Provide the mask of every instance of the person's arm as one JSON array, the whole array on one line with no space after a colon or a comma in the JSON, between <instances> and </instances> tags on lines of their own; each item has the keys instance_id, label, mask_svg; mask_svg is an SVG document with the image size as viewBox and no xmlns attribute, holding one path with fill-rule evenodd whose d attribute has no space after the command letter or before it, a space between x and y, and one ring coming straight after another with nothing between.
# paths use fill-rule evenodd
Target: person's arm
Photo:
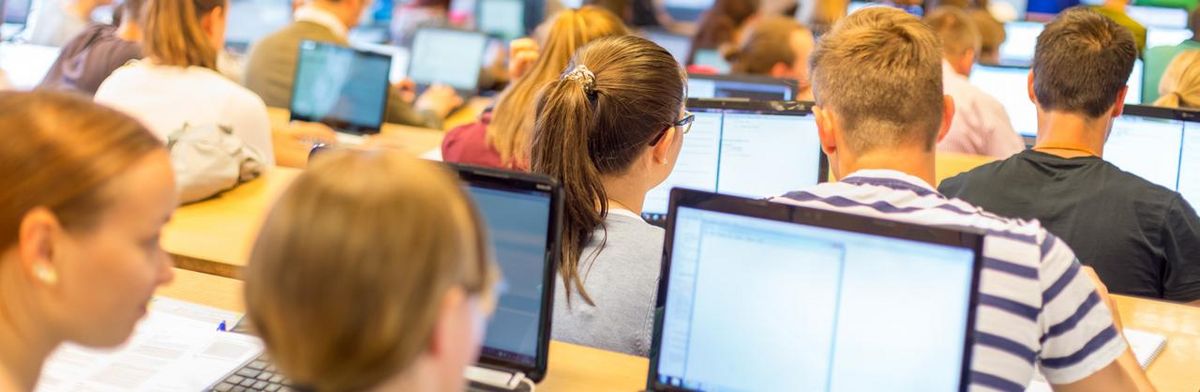
<instances>
[{"instance_id":1,"label":"person's arm","mask_svg":"<svg viewBox=\"0 0 1200 392\"><path fill-rule=\"evenodd\" d=\"M1118 359L1088 377L1073 383L1053 386L1054 390L1060 392L1082 392L1102 390L1109 391L1154 391L1155 389L1142 369L1130 347L1127 347ZM1116 303L1111 297L1106 287L1092 268L1088 267L1082 267L1082 271L1087 275L1095 286L1102 301L1112 312L1114 327L1119 331L1123 331L1123 326Z\"/></svg>"},{"instance_id":2,"label":"person's arm","mask_svg":"<svg viewBox=\"0 0 1200 392\"><path fill-rule=\"evenodd\" d=\"M1200 218L1192 207L1180 195L1174 194L1166 213L1161 229L1161 240L1166 265L1162 283L1164 300L1188 302L1192 305L1200 305Z\"/></svg>"}]
</instances>

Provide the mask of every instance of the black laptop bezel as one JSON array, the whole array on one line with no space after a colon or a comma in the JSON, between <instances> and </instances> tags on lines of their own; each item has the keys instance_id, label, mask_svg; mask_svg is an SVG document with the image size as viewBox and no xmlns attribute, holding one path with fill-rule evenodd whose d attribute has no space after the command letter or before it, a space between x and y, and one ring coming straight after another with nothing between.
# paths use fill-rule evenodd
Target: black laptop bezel
<instances>
[{"instance_id":1,"label":"black laptop bezel","mask_svg":"<svg viewBox=\"0 0 1200 392\"><path fill-rule=\"evenodd\" d=\"M979 285L983 262L984 234L980 231L968 228L957 228L953 229L912 224L877 218L785 204L680 188L674 188L671 192L669 212L656 303L656 311L646 388L650 391L688 391L680 387L659 383L658 365L664 325L663 318L668 301L671 265L677 210L682 207L732 214L785 223L807 225L832 229L950 246L972 250L975 256L972 268L972 279L966 318L963 358L960 373L960 391L967 391L970 385L970 374L975 338L975 322L979 299Z\"/></svg>"},{"instance_id":2,"label":"black laptop bezel","mask_svg":"<svg viewBox=\"0 0 1200 392\"><path fill-rule=\"evenodd\" d=\"M356 62L362 57L374 57L386 60L388 64L388 72L392 67L392 57L383 54L330 43L310 40L303 40L297 48L297 61L293 73L292 97L288 107L290 121L301 121L322 123L338 131L361 135L371 135L380 133L387 115L390 85L386 86L379 100L380 108L380 115L376 124L355 124L346 119L326 117L319 118L300 113L295 110L295 100L301 88L300 75L304 63L302 60L306 45L315 45L314 50L327 50L348 51L354 54ZM388 85L390 75L387 73L383 74L383 84Z\"/></svg>"},{"instance_id":3,"label":"black laptop bezel","mask_svg":"<svg viewBox=\"0 0 1200 392\"><path fill-rule=\"evenodd\" d=\"M414 33L412 45L409 49L410 52L408 68L408 76L418 87L418 89L422 91L438 81L419 80L417 75L413 74L414 65L421 61L421 57L425 57L416 52L417 42L425 35L431 32L442 32L471 35L481 38L483 44L480 49L479 56L480 62L475 66L474 81L472 87L466 89L456 86L448 86L454 89L459 95L467 97L475 96L480 91L480 77L482 73L482 63L486 58L490 36L484 33L475 31L443 27L421 27Z\"/></svg>"},{"instance_id":4,"label":"black laptop bezel","mask_svg":"<svg viewBox=\"0 0 1200 392\"><path fill-rule=\"evenodd\" d=\"M710 80L718 83L723 82L731 82L753 84L781 86L789 88L791 93L791 100L795 101L799 93L799 85L798 81L791 79L774 78L765 76L745 75L726 75L704 74L689 73L688 80ZM691 99L709 99L732 100L755 100L744 98L734 98L688 98Z\"/></svg>"},{"instance_id":5,"label":"black laptop bezel","mask_svg":"<svg viewBox=\"0 0 1200 392\"><path fill-rule=\"evenodd\" d=\"M560 239L562 227L563 205L563 190L560 184L552 178L545 176L462 164L444 163L455 171L464 185L511 191L524 191L548 194L550 198L549 220L547 228L548 232L545 253L545 267L542 279L543 289L540 306L542 310L538 326L538 341L534 366L508 360L492 355L486 347L481 347L479 365L504 371L519 371L534 382L540 382L547 374L550 341L551 340L553 305L557 272L560 256Z\"/></svg>"},{"instance_id":6,"label":"black laptop bezel","mask_svg":"<svg viewBox=\"0 0 1200 392\"><path fill-rule=\"evenodd\" d=\"M688 110L725 111L779 115L812 116L812 102L800 101L757 101L718 99L688 98L686 106ZM818 144L818 164L817 183L823 183L829 181L829 164L828 159ZM664 217L657 214L643 213L641 217L649 223L658 226L665 226L668 213Z\"/></svg>"}]
</instances>

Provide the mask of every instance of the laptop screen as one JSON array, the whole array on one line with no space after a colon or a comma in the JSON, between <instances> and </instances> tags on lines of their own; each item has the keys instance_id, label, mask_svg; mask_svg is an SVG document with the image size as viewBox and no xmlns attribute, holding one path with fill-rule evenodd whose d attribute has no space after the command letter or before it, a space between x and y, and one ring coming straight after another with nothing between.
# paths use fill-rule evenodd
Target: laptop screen
<instances>
[{"instance_id":1,"label":"laptop screen","mask_svg":"<svg viewBox=\"0 0 1200 392\"><path fill-rule=\"evenodd\" d=\"M1104 159L1125 171L1136 175L1151 182L1179 192L1190 205L1200 205L1200 124L1195 112L1178 112L1170 109L1139 106L1127 106L1124 114L1115 120L1109 138L1105 144Z\"/></svg>"},{"instance_id":2,"label":"laptop screen","mask_svg":"<svg viewBox=\"0 0 1200 392\"><path fill-rule=\"evenodd\" d=\"M644 29L641 34L644 38L653 42L667 50L680 64L685 64L691 47L691 38L687 36L677 34L662 30L652 29Z\"/></svg>"},{"instance_id":3,"label":"laptop screen","mask_svg":"<svg viewBox=\"0 0 1200 392\"><path fill-rule=\"evenodd\" d=\"M1193 32L1186 28L1173 28L1147 27L1146 48L1150 48L1162 46L1174 46L1179 44L1184 41L1192 38Z\"/></svg>"},{"instance_id":4,"label":"laptop screen","mask_svg":"<svg viewBox=\"0 0 1200 392\"><path fill-rule=\"evenodd\" d=\"M1029 71L1028 67L1016 67L977 65L973 67L969 80L971 84L994 97L1003 105L1009 117L1014 130L1023 136L1036 137L1037 131L1037 113L1034 104L1030 101L1027 87ZM1142 60L1136 60L1127 84L1129 88L1125 98L1125 104L1141 104L1142 83L1144 68Z\"/></svg>"},{"instance_id":5,"label":"laptop screen","mask_svg":"<svg viewBox=\"0 0 1200 392\"><path fill-rule=\"evenodd\" d=\"M230 0L226 34L226 46L238 52L243 52L262 38L283 28L292 22L292 8L289 0Z\"/></svg>"},{"instance_id":6,"label":"laptop screen","mask_svg":"<svg viewBox=\"0 0 1200 392\"><path fill-rule=\"evenodd\" d=\"M794 83L780 79L725 76L690 75L688 79L688 97L709 99L718 98L733 98L763 101L787 101L793 99Z\"/></svg>"},{"instance_id":7,"label":"laptop screen","mask_svg":"<svg viewBox=\"0 0 1200 392\"><path fill-rule=\"evenodd\" d=\"M507 41L513 40L524 36L526 31L525 20L525 5L523 0L479 0L478 6L479 10L476 16L478 27L480 31Z\"/></svg>"},{"instance_id":8,"label":"laptop screen","mask_svg":"<svg viewBox=\"0 0 1200 392\"><path fill-rule=\"evenodd\" d=\"M863 230L843 230L832 224L846 215L832 213L801 223L683 205L677 208L669 236L670 252L666 288L660 288L660 305L665 307L655 342L659 351L654 375L658 384L698 390L779 390L831 391L874 390L885 384L888 391L938 391L965 390L973 314L973 295L978 272L977 247L925 242ZM780 218L798 216L777 206L761 208Z\"/></svg>"},{"instance_id":9,"label":"laptop screen","mask_svg":"<svg viewBox=\"0 0 1200 392\"><path fill-rule=\"evenodd\" d=\"M731 71L731 64L728 63L718 50L712 49L700 49L695 52L694 64L713 68L716 71L721 74L729 74Z\"/></svg>"},{"instance_id":10,"label":"laptop screen","mask_svg":"<svg viewBox=\"0 0 1200 392\"><path fill-rule=\"evenodd\" d=\"M2 4L4 9L0 10L3 14L3 23L23 25L25 24L30 10L31 0L8 0ZM1 38L8 38L6 37L0 37Z\"/></svg>"},{"instance_id":11,"label":"laptop screen","mask_svg":"<svg viewBox=\"0 0 1200 392\"><path fill-rule=\"evenodd\" d=\"M1001 63L1023 65L1027 65L1033 60L1038 36L1044 28L1043 24L1036 22L1013 21L1004 24L1006 37L999 49Z\"/></svg>"},{"instance_id":12,"label":"laptop screen","mask_svg":"<svg viewBox=\"0 0 1200 392\"><path fill-rule=\"evenodd\" d=\"M1173 8L1130 5L1126 7L1125 11L1128 16L1144 26L1148 28L1152 27L1169 28L1187 28L1188 24L1188 10L1181 8Z\"/></svg>"},{"instance_id":13,"label":"laptop screen","mask_svg":"<svg viewBox=\"0 0 1200 392\"><path fill-rule=\"evenodd\" d=\"M338 130L359 133L377 133L383 121L387 103L391 57L375 53L357 50L326 43L303 41L300 47L290 109L292 119L324 123Z\"/></svg>"},{"instance_id":14,"label":"laptop screen","mask_svg":"<svg viewBox=\"0 0 1200 392\"><path fill-rule=\"evenodd\" d=\"M484 34L466 31L434 28L425 28L418 31L414 39L408 75L414 82L421 85L444 84L460 91L472 91L477 89L480 70L483 63L488 38Z\"/></svg>"},{"instance_id":15,"label":"laptop screen","mask_svg":"<svg viewBox=\"0 0 1200 392\"><path fill-rule=\"evenodd\" d=\"M702 14L714 5L714 0L664 0L662 3L668 14L676 21L695 21L699 19Z\"/></svg>"},{"instance_id":16,"label":"laptop screen","mask_svg":"<svg viewBox=\"0 0 1200 392\"><path fill-rule=\"evenodd\" d=\"M643 215L650 220L660 220L666 217L670 189L680 187L758 198L776 196L818 183L826 170L814 118L807 110L728 109L696 101L689 103L689 109L696 117L690 132L684 136L684 143L674 169L666 180L647 194L643 208Z\"/></svg>"}]
</instances>

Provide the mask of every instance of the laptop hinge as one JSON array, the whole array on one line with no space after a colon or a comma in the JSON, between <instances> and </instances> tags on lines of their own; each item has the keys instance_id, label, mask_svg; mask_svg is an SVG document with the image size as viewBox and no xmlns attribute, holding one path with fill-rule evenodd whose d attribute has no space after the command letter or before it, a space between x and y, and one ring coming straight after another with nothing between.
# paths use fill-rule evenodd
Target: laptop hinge
<instances>
[{"instance_id":1,"label":"laptop hinge","mask_svg":"<svg viewBox=\"0 0 1200 392\"><path fill-rule=\"evenodd\" d=\"M501 388L508 390L514 390L520 385L521 380L525 378L524 374L520 372L510 372L486 368L478 366L470 366L465 369L464 374L465 378L470 381L494 387Z\"/></svg>"}]
</instances>

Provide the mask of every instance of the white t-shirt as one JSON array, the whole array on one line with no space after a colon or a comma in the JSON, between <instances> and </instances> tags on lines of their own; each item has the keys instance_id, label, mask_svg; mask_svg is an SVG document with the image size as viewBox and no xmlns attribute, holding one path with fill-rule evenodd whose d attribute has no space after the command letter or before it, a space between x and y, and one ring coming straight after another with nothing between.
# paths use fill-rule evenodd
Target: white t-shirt
<instances>
[{"instance_id":1,"label":"white t-shirt","mask_svg":"<svg viewBox=\"0 0 1200 392\"><path fill-rule=\"evenodd\" d=\"M271 135L271 126L266 107L262 99L249 90L226 78L216 71L201 67L184 67L153 65L148 61L137 61L116 70L100 85L95 96L95 101L122 111L142 121L156 136L165 141L169 134L179 129L185 124L196 126L214 125L231 127L235 134L265 157L269 166L275 164Z\"/></svg>"}]
</instances>

